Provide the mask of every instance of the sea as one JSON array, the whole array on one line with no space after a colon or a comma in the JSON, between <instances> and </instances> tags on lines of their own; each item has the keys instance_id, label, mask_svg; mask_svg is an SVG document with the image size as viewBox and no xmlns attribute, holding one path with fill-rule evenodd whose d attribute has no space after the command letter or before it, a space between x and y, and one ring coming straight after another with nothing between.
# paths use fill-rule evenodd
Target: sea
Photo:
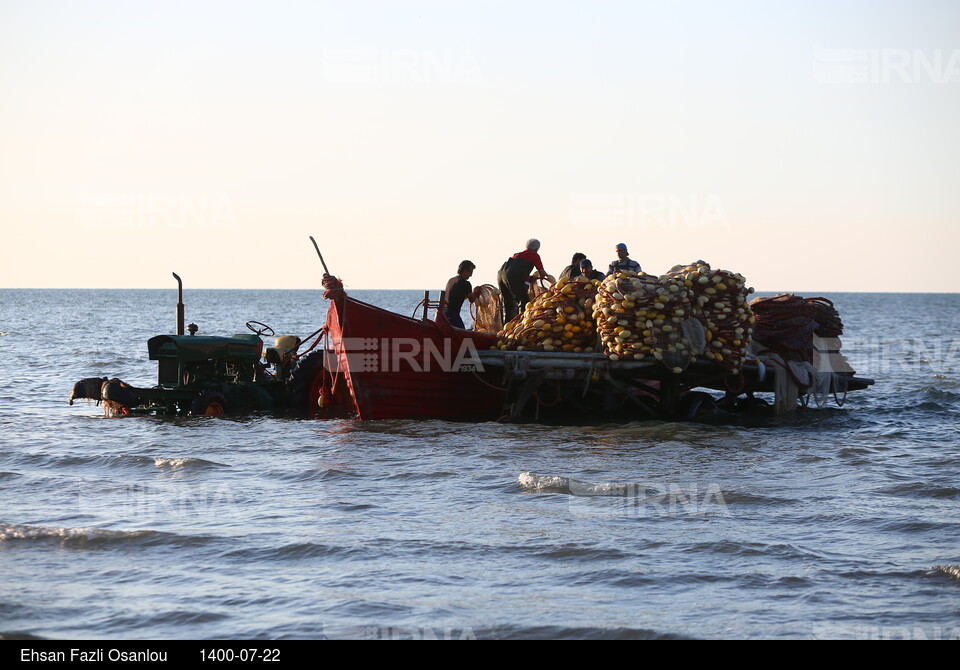
<instances>
[{"instance_id":1,"label":"sea","mask_svg":"<svg viewBox=\"0 0 960 670\"><path fill-rule=\"evenodd\" d=\"M669 639L960 639L960 294L828 294L844 320L843 352L860 376L875 379L875 386L777 420L751 425L706 425L643 420L569 425L299 419L275 415L105 418L100 406L66 400L75 381L92 376L118 377L138 387L156 383L156 363L148 360L146 340L175 329L176 290L3 290L0 295L0 638L77 640L254 639ZM186 315L205 335L244 333L246 320L264 322L279 334L308 335L324 324L326 303L316 290L186 290ZM419 291L351 291L358 298L409 316L423 295Z\"/></svg>"}]
</instances>

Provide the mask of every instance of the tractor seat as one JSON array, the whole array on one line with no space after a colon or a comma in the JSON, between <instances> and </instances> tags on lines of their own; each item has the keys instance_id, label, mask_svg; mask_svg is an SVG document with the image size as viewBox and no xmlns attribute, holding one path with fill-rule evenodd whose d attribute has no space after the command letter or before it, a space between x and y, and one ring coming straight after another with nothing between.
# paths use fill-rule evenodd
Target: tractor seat
<instances>
[{"instance_id":1,"label":"tractor seat","mask_svg":"<svg viewBox=\"0 0 960 670\"><path fill-rule=\"evenodd\" d=\"M289 361L291 357L291 352L295 351L299 346L301 342L300 337L287 335L275 337L275 346L267 348L264 356L267 363L278 365L286 365Z\"/></svg>"}]
</instances>

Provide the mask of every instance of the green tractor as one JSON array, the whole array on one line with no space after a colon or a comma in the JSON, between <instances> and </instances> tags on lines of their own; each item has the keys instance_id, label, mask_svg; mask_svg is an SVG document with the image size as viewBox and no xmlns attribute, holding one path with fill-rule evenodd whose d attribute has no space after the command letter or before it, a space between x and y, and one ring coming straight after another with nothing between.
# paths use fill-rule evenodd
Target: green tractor
<instances>
[{"instance_id":1,"label":"green tractor","mask_svg":"<svg viewBox=\"0 0 960 670\"><path fill-rule=\"evenodd\" d=\"M315 392L323 379L322 352L314 353L300 361L297 350L303 341L298 337L289 335L277 337L274 346L265 349L261 336L275 336L273 329L261 322L249 321L245 324L251 332L231 336L198 336L195 323L185 327L189 334L184 334L184 318L181 278L173 273L178 283L177 334L152 336L147 343L149 358L158 362L157 386L139 389L120 380L96 377L84 379L75 384L69 396L70 405L77 397L103 402L105 415L122 416L137 413L153 413L171 415L215 415L238 414L256 411L307 411L311 390Z\"/></svg>"}]
</instances>

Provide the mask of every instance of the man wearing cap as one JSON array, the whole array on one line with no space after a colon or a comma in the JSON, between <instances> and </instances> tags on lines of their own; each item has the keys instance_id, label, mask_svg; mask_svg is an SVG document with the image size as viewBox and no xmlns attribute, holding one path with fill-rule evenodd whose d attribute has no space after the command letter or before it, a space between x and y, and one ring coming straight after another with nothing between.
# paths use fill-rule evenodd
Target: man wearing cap
<instances>
[{"instance_id":1,"label":"man wearing cap","mask_svg":"<svg viewBox=\"0 0 960 670\"><path fill-rule=\"evenodd\" d=\"M618 243L615 248L618 258L609 265L607 276L623 271L641 272L641 267L638 262L629 258L629 253L625 243Z\"/></svg>"},{"instance_id":2,"label":"man wearing cap","mask_svg":"<svg viewBox=\"0 0 960 670\"><path fill-rule=\"evenodd\" d=\"M604 275L601 271L594 270L592 263L589 259L583 258L579 263L580 276L582 276L589 280L598 280L602 281L604 279Z\"/></svg>"}]
</instances>

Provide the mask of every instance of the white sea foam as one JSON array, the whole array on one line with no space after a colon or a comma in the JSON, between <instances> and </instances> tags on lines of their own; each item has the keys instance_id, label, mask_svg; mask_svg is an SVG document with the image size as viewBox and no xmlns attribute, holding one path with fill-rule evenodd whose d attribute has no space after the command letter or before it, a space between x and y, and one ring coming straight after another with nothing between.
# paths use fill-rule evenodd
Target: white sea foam
<instances>
[{"instance_id":1,"label":"white sea foam","mask_svg":"<svg viewBox=\"0 0 960 670\"><path fill-rule=\"evenodd\" d=\"M627 484L606 482L600 483L592 483L561 476L547 475L542 476L531 472L522 472L518 478L518 483L522 489L533 492L548 492L565 493L573 495L590 495L594 496L617 495L624 495Z\"/></svg>"},{"instance_id":2,"label":"white sea foam","mask_svg":"<svg viewBox=\"0 0 960 670\"><path fill-rule=\"evenodd\" d=\"M155 457L154 460L155 467L183 468L189 466L201 466L220 465L220 464L202 459L187 457L177 458Z\"/></svg>"},{"instance_id":3,"label":"white sea foam","mask_svg":"<svg viewBox=\"0 0 960 670\"><path fill-rule=\"evenodd\" d=\"M96 540L111 539L136 534L122 531L116 531L91 528L62 528L0 523L0 542L20 540L37 540L52 539L68 541L73 540Z\"/></svg>"}]
</instances>

